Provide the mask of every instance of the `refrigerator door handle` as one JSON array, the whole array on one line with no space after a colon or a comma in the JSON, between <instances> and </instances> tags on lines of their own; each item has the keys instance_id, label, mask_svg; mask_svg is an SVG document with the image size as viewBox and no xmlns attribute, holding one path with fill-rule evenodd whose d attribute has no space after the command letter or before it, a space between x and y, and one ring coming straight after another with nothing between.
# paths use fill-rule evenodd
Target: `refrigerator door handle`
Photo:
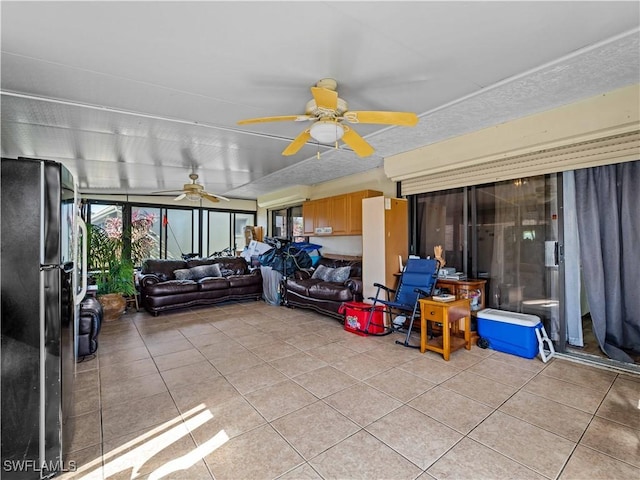
<instances>
[{"instance_id":1,"label":"refrigerator door handle","mask_svg":"<svg viewBox=\"0 0 640 480\"><path fill-rule=\"evenodd\" d=\"M85 296L87 292L87 278L88 274L87 269L87 229L86 224L80 216L77 217L78 225L82 233L82 257L81 288L80 292L75 293L75 288L74 291L75 305L80 305Z\"/></svg>"}]
</instances>

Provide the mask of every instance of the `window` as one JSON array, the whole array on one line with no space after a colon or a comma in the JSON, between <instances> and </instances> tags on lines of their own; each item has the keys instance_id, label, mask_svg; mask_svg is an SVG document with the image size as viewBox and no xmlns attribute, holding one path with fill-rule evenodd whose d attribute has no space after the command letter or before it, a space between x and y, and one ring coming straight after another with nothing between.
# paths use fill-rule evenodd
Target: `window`
<instances>
[{"instance_id":1,"label":"window","mask_svg":"<svg viewBox=\"0 0 640 480\"><path fill-rule=\"evenodd\" d=\"M235 216L234 239L234 249L242 251L246 245L246 240L244 230L246 226L254 226L255 216L251 214L236 213Z\"/></svg>"},{"instance_id":2,"label":"window","mask_svg":"<svg viewBox=\"0 0 640 480\"><path fill-rule=\"evenodd\" d=\"M124 203L112 204L96 201L88 201L83 208L87 222L103 227L123 240L123 252L130 251L134 266L140 267L145 258L157 258L180 259L182 255L194 253L204 257L226 249L232 252L243 249L245 245L244 226L255 226L256 216L254 212L241 212L210 210L199 208L170 208L161 206ZM131 224L131 238L122 235L126 231Z\"/></svg>"},{"instance_id":3,"label":"window","mask_svg":"<svg viewBox=\"0 0 640 480\"><path fill-rule=\"evenodd\" d=\"M132 228L131 243L131 255L134 266L139 267L145 258L160 258L161 246L161 235L162 217L160 208L132 206L131 211L131 224Z\"/></svg>"},{"instance_id":4,"label":"window","mask_svg":"<svg viewBox=\"0 0 640 480\"><path fill-rule=\"evenodd\" d=\"M208 255L223 251L225 249L231 248L230 242L231 236L231 224L232 218L230 212L224 212L208 211Z\"/></svg>"},{"instance_id":5,"label":"window","mask_svg":"<svg viewBox=\"0 0 640 480\"><path fill-rule=\"evenodd\" d=\"M288 229L288 209L282 209L278 210L272 210L272 224L271 233L273 237L279 237L283 238L287 237Z\"/></svg>"},{"instance_id":6,"label":"window","mask_svg":"<svg viewBox=\"0 0 640 480\"><path fill-rule=\"evenodd\" d=\"M166 209L163 219L163 223L166 227L165 238L166 238L164 258L171 259L182 259L182 254L194 252L193 215L191 210Z\"/></svg>"},{"instance_id":7,"label":"window","mask_svg":"<svg viewBox=\"0 0 640 480\"><path fill-rule=\"evenodd\" d=\"M304 229L302 211L302 206L295 206L293 207L271 211L271 236L290 239L295 242L301 242L307 240L303 233Z\"/></svg>"},{"instance_id":8,"label":"window","mask_svg":"<svg viewBox=\"0 0 640 480\"><path fill-rule=\"evenodd\" d=\"M306 240L306 237L304 235L304 221L302 213L302 206L291 207L290 217L291 221L291 230L294 242L301 242Z\"/></svg>"},{"instance_id":9,"label":"window","mask_svg":"<svg viewBox=\"0 0 640 480\"><path fill-rule=\"evenodd\" d=\"M87 219L88 223L105 231L106 235L113 239L123 240L123 206L119 204L94 203L89 205ZM88 268L91 270L96 268L96 265L92 264L91 257L88 257ZM122 243L117 247L122 250Z\"/></svg>"},{"instance_id":10,"label":"window","mask_svg":"<svg viewBox=\"0 0 640 480\"><path fill-rule=\"evenodd\" d=\"M434 248L437 244L442 246L447 267L454 267L459 271L465 269L466 265L464 253L466 221L464 203L465 195L463 189L455 189L441 192L436 192L417 196L416 217L416 231L415 250L420 257L434 256Z\"/></svg>"}]
</instances>

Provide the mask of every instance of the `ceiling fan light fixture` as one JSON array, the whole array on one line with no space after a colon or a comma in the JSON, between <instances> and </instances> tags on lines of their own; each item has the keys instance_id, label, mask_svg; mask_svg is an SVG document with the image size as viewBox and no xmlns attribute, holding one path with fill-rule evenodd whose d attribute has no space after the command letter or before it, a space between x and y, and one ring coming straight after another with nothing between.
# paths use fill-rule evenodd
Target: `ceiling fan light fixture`
<instances>
[{"instance_id":1,"label":"ceiling fan light fixture","mask_svg":"<svg viewBox=\"0 0 640 480\"><path fill-rule=\"evenodd\" d=\"M343 126L336 121L330 120L319 120L310 127L310 135L318 142L324 144L333 144L343 137L345 131Z\"/></svg>"},{"instance_id":2,"label":"ceiling fan light fixture","mask_svg":"<svg viewBox=\"0 0 640 480\"><path fill-rule=\"evenodd\" d=\"M197 193L190 192L186 194L186 198L191 201L196 201L200 200L201 196Z\"/></svg>"}]
</instances>

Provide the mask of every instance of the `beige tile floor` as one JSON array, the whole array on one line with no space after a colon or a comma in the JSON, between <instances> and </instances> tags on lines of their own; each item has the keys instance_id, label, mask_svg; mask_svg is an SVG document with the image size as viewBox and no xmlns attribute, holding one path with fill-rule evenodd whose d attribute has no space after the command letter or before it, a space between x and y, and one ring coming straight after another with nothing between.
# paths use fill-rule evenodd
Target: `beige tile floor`
<instances>
[{"instance_id":1,"label":"beige tile floor","mask_svg":"<svg viewBox=\"0 0 640 480\"><path fill-rule=\"evenodd\" d=\"M102 325L97 358L79 364L75 392L75 435L67 460L75 462L78 470L62 478L237 479L621 479L640 478L640 376L587 366L556 357L546 364L476 347L453 353L448 363L435 353L406 348L393 343L398 336L361 337L345 331L336 320L310 312L250 301L176 312L153 317L144 312L128 313L119 321Z\"/></svg>"}]
</instances>

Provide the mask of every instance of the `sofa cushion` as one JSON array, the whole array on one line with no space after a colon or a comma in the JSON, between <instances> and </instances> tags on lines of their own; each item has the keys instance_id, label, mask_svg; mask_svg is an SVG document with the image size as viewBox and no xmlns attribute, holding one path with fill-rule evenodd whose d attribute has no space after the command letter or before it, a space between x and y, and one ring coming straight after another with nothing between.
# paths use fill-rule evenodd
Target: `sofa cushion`
<instances>
[{"instance_id":1,"label":"sofa cushion","mask_svg":"<svg viewBox=\"0 0 640 480\"><path fill-rule=\"evenodd\" d=\"M196 292L198 289L198 285L195 281L189 280L171 280L162 282L147 286L146 291L146 295L175 295L183 293Z\"/></svg>"},{"instance_id":2,"label":"sofa cushion","mask_svg":"<svg viewBox=\"0 0 640 480\"><path fill-rule=\"evenodd\" d=\"M175 270L187 268L187 262L180 260L156 259L145 259L142 265L141 274L156 274L162 281L167 280L174 280L175 278L173 272Z\"/></svg>"},{"instance_id":3,"label":"sofa cushion","mask_svg":"<svg viewBox=\"0 0 640 480\"><path fill-rule=\"evenodd\" d=\"M206 258L193 258L186 261L186 266L187 268L191 268L204 265L211 265L216 263L216 259Z\"/></svg>"},{"instance_id":4,"label":"sofa cushion","mask_svg":"<svg viewBox=\"0 0 640 480\"><path fill-rule=\"evenodd\" d=\"M342 284L330 282L319 282L309 287L308 292L308 296L312 298L342 302L350 301L353 299L353 295L349 288L347 288Z\"/></svg>"},{"instance_id":5,"label":"sofa cushion","mask_svg":"<svg viewBox=\"0 0 640 480\"><path fill-rule=\"evenodd\" d=\"M248 264L246 260L242 257L222 257L217 259L217 262L220 267L223 276L236 275L245 275L250 273Z\"/></svg>"},{"instance_id":6,"label":"sofa cushion","mask_svg":"<svg viewBox=\"0 0 640 480\"><path fill-rule=\"evenodd\" d=\"M204 291L220 290L224 289L228 289L230 286L229 282L227 278L219 277L206 277L197 281L199 290Z\"/></svg>"},{"instance_id":7,"label":"sofa cushion","mask_svg":"<svg viewBox=\"0 0 640 480\"><path fill-rule=\"evenodd\" d=\"M175 279L180 280L192 280L197 281L203 278L210 277L220 277L222 276L219 265L215 264L206 264L184 269L178 269L173 272Z\"/></svg>"},{"instance_id":8,"label":"sofa cushion","mask_svg":"<svg viewBox=\"0 0 640 480\"><path fill-rule=\"evenodd\" d=\"M210 265L203 265L190 268L191 274L193 280L198 280L207 277L220 277L222 276L220 268L218 264L212 264Z\"/></svg>"},{"instance_id":9,"label":"sofa cushion","mask_svg":"<svg viewBox=\"0 0 640 480\"><path fill-rule=\"evenodd\" d=\"M314 285L323 281L319 279L299 279L291 278L287 279L286 286L287 290L303 296L309 296L309 288Z\"/></svg>"},{"instance_id":10,"label":"sofa cushion","mask_svg":"<svg viewBox=\"0 0 640 480\"><path fill-rule=\"evenodd\" d=\"M329 282L344 283L350 276L351 266L346 266L333 268L322 265L318 265L317 269L313 272L312 278L321 280Z\"/></svg>"},{"instance_id":11,"label":"sofa cushion","mask_svg":"<svg viewBox=\"0 0 640 480\"><path fill-rule=\"evenodd\" d=\"M192 274L191 269L187 268L185 269L178 269L173 271L173 274L176 280L192 280Z\"/></svg>"},{"instance_id":12,"label":"sofa cushion","mask_svg":"<svg viewBox=\"0 0 640 480\"><path fill-rule=\"evenodd\" d=\"M186 262L187 268L192 268L205 265L218 265L220 269L222 276L249 274L249 267L247 261L242 257L220 257L218 258L204 258L206 259L199 258L191 259Z\"/></svg>"},{"instance_id":13,"label":"sofa cushion","mask_svg":"<svg viewBox=\"0 0 640 480\"><path fill-rule=\"evenodd\" d=\"M336 268L348 266L351 267L350 277L362 277L362 260L351 260L333 259L325 257L321 257L317 265L318 266L323 265L330 268Z\"/></svg>"},{"instance_id":14,"label":"sofa cushion","mask_svg":"<svg viewBox=\"0 0 640 480\"><path fill-rule=\"evenodd\" d=\"M330 273L333 269L324 265L318 265L316 269L314 271L311 278L316 279L318 279L324 281L328 281L328 277Z\"/></svg>"},{"instance_id":15,"label":"sofa cushion","mask_svg":"<svg viewBox=\"0 0 640 480\"><path fill-rule=\"evenodd\" d=\"M262 284L262 277L257 275L252 275L233 275L226 277L227 281L228 281L231 288L235 288L248 286L252 286L258 284Z\"/></svg>"},{"instance_id":16,"label":"sofa cushion","mask_svg":"<svg viewBox=\"0 0 640 480\"><path fill-rule=\"evenodd\" d=\"M331 270L326 281L340 283L344 283L348 279L350 275L351 267L349 266L345 266L343 267L339 267Z\"/></svg>"}]
</instances>

